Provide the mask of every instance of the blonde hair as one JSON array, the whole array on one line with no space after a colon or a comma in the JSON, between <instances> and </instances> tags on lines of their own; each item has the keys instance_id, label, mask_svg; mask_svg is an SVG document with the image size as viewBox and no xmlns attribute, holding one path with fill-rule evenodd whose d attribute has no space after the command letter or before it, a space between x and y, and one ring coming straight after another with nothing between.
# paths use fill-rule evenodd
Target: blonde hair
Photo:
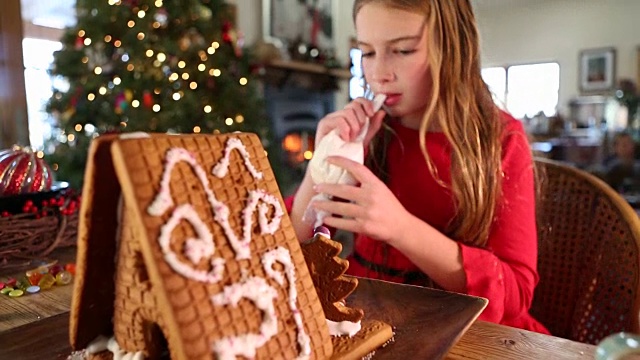
<instances>
[{"instance_id":1,"label":"blonde hair","mask_svg":"<svg viewBox=\"0 0 640 360\"><path fill-rule=\"evenodd\" d=\"M442 131L452 145L451 164L451 188L457 213L450 222L446 231L449 236L465 243L477 246L486 246L500 196L502 175L501 164L503 124L497 107L493 103L491 93L481 77L479 46L479 35L472 7L468 0L356 0L353 9L354 22L359 10L367 4L378 4L388 7L423 14L429 34L427 40L431 76L433 80L432 91L419 131L421 148L430 171L438 181L442 182L426 149L425 135L434 125ZM376 157L385 151L370 149L369 155ZM377 162L368 158L368 164ZM379 139L371 144L375 146Z\"/></svg>"}]
</instances>

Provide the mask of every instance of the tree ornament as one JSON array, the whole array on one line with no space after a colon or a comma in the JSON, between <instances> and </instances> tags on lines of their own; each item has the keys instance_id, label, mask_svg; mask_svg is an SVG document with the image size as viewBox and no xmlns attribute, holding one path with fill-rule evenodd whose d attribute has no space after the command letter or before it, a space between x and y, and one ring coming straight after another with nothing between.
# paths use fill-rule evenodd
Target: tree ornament
<instances>
[{"instance_id":1,"label":"tree ornament","mask_svg":"<svg viewBox=\"0 0 640 360\"><path fill-rule=\"evenodd\" d=\"M79 50L83 48L84 46L84 38L79 36L77 36L75 42L74 46L76 50Z\"/></svg>"},{"instance_id":2,"label":"tree ornament","mask_svg":"<svg viewBox=\"0 0 640 360\"><path fill-rule=\"evenodd\" d=\"M150 92L148 91L144 91L143 96L143 105L148 108L151 108L153 105L153 98Z\"/></svg>"},{"instance_id":3,"label":"tree ornament","mask_svg":"<svg viewBox=\"0 0 640 360\"><path fill-rule=\"evenodd\" d=\"M222 28L222 40L226 43L230 44L233 48L235 54L238 58L242 56L242 48L244 44L244 37L240 32L240 34L234 29L230 21L224 21Z\"/></svg>"},{"instance_id":4,"label":"tree ornament","mask_svg":"<svg viewBox=\"0 0 640 360\"><path fill-rule=\"evenodd\" d=\"M15 147L0 151L0 196L5 196L46 191L50 190L53 182L53 172L47 163L42 159L37 157L35 152L28 148Z\"/></svg>"},{"instance_id":5,"label":"tree ornament","mask_svg":"<svg viewBox=\"0 0 640 360\"><path fill-rule=\"evenodd\" d=\"M230 22L229 21L225 21L222 26L222 37L223 41L227 43L231 43L232 39L230 32L231 32L232 28L232 26Z\"/></svg>"},{"instance_id":6,"label":"tree ornament","mask_svg":"<svg viewBox=\"0 0 640 360\"><path fill-rule=\"evenodd\" d=\"M120 93L116 96L115 100L114 109L116 113L120 114L127 108L128 104L125 93Z\"/></svg>"},{"instance_id":7,"label":"tree ornament","mask_svg":"<svg viewBox=\"0 0 640 360\"><path fill-rule=\"evenodd\" d=\"M212 10L208 7L203 5L198 8L198 14L202 20L210 20L212 16Z\"/></svg>"},{"instance_id":8,"label":"tree ornament","mask_svg":"<svg viewBox=\"0 0 640 360\"><path fill-rule=\"evenodd\" d=\"M186 35L184 36L183 36L178 40L178 44L181 51L184 51L188 50L191 46L191 39Z\"/></svg>"},{"instance_id":9,"label":"tree ornament","mask_svg":"<svg viewBox=\"0 0 640 360\"><path fill-rule=\"evenodd\" d=\"M166 28L168 24L168 14L166 10L167 9L161 8L159 9L158 9L154 15L154 20L159 23L160 27L162 28Z\"/></svg>"}]
</instances>

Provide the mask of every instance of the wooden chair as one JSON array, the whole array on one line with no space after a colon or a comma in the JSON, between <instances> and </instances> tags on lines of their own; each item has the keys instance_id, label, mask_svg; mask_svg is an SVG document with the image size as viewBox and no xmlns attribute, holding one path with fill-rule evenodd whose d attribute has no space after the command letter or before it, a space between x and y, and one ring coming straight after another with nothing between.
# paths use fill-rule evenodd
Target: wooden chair
<instances>
[{"instance_id":1,"label":"wooden chair","mask_svg":"<svg viewBox=\"0 0 640 360\"><path fill-rule=\"evenodd\" d=\"M586 172L570 166L544 159L535 159L536 169L538 173L538 194L537 215L539 250L538 270L540 281L535 291L531 313L549 329L553 335L581 342L595 344L608 335L621 331L640 332L640 219L628 203L616 192L601 180Z\"/></svg>"}]
</instances>

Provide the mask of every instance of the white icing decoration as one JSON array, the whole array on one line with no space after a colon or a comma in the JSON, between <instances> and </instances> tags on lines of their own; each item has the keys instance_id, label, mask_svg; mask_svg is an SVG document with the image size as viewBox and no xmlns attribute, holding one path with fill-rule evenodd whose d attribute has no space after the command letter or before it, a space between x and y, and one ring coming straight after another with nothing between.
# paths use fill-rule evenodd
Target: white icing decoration
<instances>
[{"instance_id":1,"label":"white icing decoration","mask_svg":"<svg viewBox=\"0 0 640 360\"><path fill-rule=\"evenodd\" d=\"M113 360L144 360L144 354L140 351L133 353L128 353L121 349L114 337L112 337L106 341L106 346L103 342L102 338L99 343L97 339L88 346L87 350L96 342L95 345L100 347L100 351L109 350L113 355ZM90 354L94 354L88 351Z\"/></svg>"},{"instance_id":2,"label":"white icing decoration","mask_svg":"<svg viewBox=\"0 0 640 360\"><path fill-rule=\"evenodd\" d=\"M264 278L257 277L251 277L241 283L236 283L225 287L222 293L211 296L212 303L217 306L221 306L228 305L237 306L240 299L246 298L253 302L259 309L263 311L263 320L260 326L260 331L258 334L252 333L240 335L232 337L225 337L216 341L212 345L212 350L217 354L217 358L221 360L234 359L238 356L243 356L246 358L254 358L258 348L263 346L268 340L277 334L278 330L278 326L276 312L274 306L274 299L277 298L277 291L272 287L268 285Z\"/></svg>"},{"instance_id":3,"label":"white icing decoration","mask_svg":"<svg viewBox=\"0 0 640 360\"><path fill-rule=\"evenodd\" d=\"M222 228L236 254L238 260L250 258L249 244L251 240L252 214L258 206L258 201L262 200L268 204L260 204L259 209L258 220L262 234L273 234L279 228L283 213L280 203L274 196L262 190L250 190L247 205L243 211L243 219L242 238L238 239L229 222L230 211L227 205L217 200L209 186L209 182L206 174L193 155L183 148L174 148L169 150L166 156L166 164L162 178L159 192L147 210L150 215L159 216L174 204L169 191L170 176L173 169L179 161L184 161L191 165L203 187L213 211L215 220ZM267 220L268 206L272 205L275 209L271 223Z\"/></svg>"},{"instance_id":4,"label":"white icing decoration","mask_svg":"<svg viewBox=\"0 0 640 360\"><path fill-rule=\"evenodd\" d=\"M243 225L243 241L250 242L252 220L251 215L258 206L258 220L262 234L268 234L273 235L278 229L283 215L283 211L278 200L272 195L262 190L253 190L249 192L249 196L246 207L243 211L244 222ZM270 224L267 217L269 209L269 205L273 206L275 210ZM261 200L266 203L257 204Z\"/></svg>"},{"instance_id":5,"label":"white icing decoration","mask_svg":"<svg viewBox=\"0 0 640 360\"><path fill-rule=\"evenodd\" d=\"M232 229L228 219L229 215L229 209L224 204L224 215L218 216L218 210L215 206L216 216L216 221L220 224L224 231L236 254L236 260L247 259L251 257L249 245L251 240L252 232L252 213L258 208L258 221L260 228L262 234L273 234L278 230L283 214L279 201L274 196L269 194L262 190L251 190L249 194L246 207L242 210L243 218L242 237L240 240ZM258 202L261 200L275 207L275 209L271 223L267 220L268 205L262 204L258 207Z\"/></svg>"},{"instance_id":6,"label":"white icing decoration","mask_svg":"<svg viewBox=\"0 0 640 360\"><path fill-rule=\"evenodd\" d=\"M130 133L124 133L119 135L119 138L122 139L135 139L146 138L150 138L150 136L148 133L144 132L132 132Z\"/></svg>"},{"instance_id":7,"label":"white icing decoration","mask_svg":"<svg viewBox=\"0 0 640 360\"><path fill-rule=\"evenodd\" d=\"M253 224L253 213L257 210L257 221L262 234L274 234L279 228L284 213L277 198L263 190L249 190L246 205L242 212L242 238L238 239L229 222L230 208L222 202L218 201L210 187L207 175L197 161L194 155L182 148L172 148L166 153L165 166L160 183L160 190L147 209L148 215L161 216L174 205L169 186L172 172L177 163L183 161L189 164L202 185L216 222L221 226L238 259L251 259L250 246ZM236 306L241 298L246 298L253 302L263 313L263 320L258 334L251 333L219 339L212 344L212 349L220 359L233 359L237 356L253 358L257 350L278 333L278 321L273 300L277 298L277 291L267 283L265 279L255 276L247 278L246 269L241 269L246 280L225 287L222 293L211 296L211 303L216 306L230 305ZM185 240L184 255L193 265L197 265L204 259L211 258L215 252L215 245L211 231L199 216L191 204L184 204L175 208L166 223L162 226L158 240L162 249L165 260L177 273L196 281L214 283L221 280L225 264L222 258L211 259L212 268L211 272L196 269L190 265L181 261L171 247L171 235L182 220L188 221L193 227L198 237ZM310 340L304 330L301 313L297 308L297 293L295 281L295 271L289 251L282 247L264 254L263 261L266 271L280 284L284 286L284 275L272 269L276 260L285 266L285 273L289 282L289 304L298 329L297 339L301 349L299 359L307 359L311 353ZM240 140L232 138L227 141L224 158L211 170L215 176L222 177L227 174L230 154L233 149L238 149L243 157L249 172L257 179L261 179L263 174L257 171L250 162L248 153ZM267 217L272 206L272 219Z\"/></svg>"},{"instance_id":8,"label":"white icing decoration","mask_svg":"<svg viewBox=\"0 0 640 360\"><path fill-rule=\"evenodd\" d=\"M80 351L75 351L71 353L71 354L67 356L66 360L85 360L87 359L86 354L87 353L86 350L78 350Z\"/></svg>"},{"instance_id":9,"label":"white icing decoration","mask_svg":"<svg viewBox=\"0 0 640 360\"><path fill-rule=\"evenodd\" d=\"M263 268L267 274L282 286L284 286L284 277L282 273L274 269L273 265L277 262L281 263L284 267L285 274L289 283L289 306L292 312L298 331L297 339L301 349L298 359L306 359L311 353L310 339L305 331L302 316L297 306L297 294L295 270L289 250L282 247L278 247L274 249L263 254L262 259Z\"/></svg>"},{"instance_id":10,"label":"white icing decoration","mask_svg":"<svg viewBox=\"0 0 640 360\"><path fill-rule=\"evenodd\" d=\"M330 335L333 336L340 336L347 335L350 337L354 336L361 329L361 325L360 321L354 323L354 322L345 321L339 322L335 322L327 319L326 321L328 326Z\"/></svg>"},{"instance_id":11,"label":"white icing decoration","mask_svg":"<svg viewBox=\"0 0 640 360\"><path fill-rule=\"evenodd\" d=\"M230 164L230 155L233 149L237 149L243 157L245 165L249 171L255 179L262 179L263 173L258 171L253 165L250 160L250 156L241 140L237 138L228 138L225 149L223 158L216 164L212 170L212 174L219 178L223 178L228 173L228 169Z\"/></svg>"},{"instance_id":12,"label":"white icing decoration","mask_svg":"<svg viewBox=\"0 0 640 360\"><path fill-rule=\"evenodd\" d=\"M167 152L166 159L166 163L160 185L160 190L153 201L148 208L147 211L151 216L160 216L170 207L174 204L169 191L170 176L175 165L180 161L184 161L191 165L197 176L203 185L205 185L205 192L208 187L208 180L204 172L197 162L194 156L185 149L181 148L172 148Z\"/></svg>"},{"instance_id":13,"label":"white icing decoration","mask_svg":"<svg viewBox=\"0 0 640 360\"><path fill-rule=\"evenodd\" d=\"M188 204L184 204L175 209L166 224L162 226L159 238L159 242L164 255L165 261L177 272L186 277L197 281L211 283L217 283L222 277L224 269L224 260L220 258L211 259L212 271L210 272L195 269L181 261L171 247L170 242L172 232L182 219L187 220L193 227L198 237L197 239L190 238L186 240L185 247L185 254L194 265L197 265L201 259L211 257L215 251L215 245L213 241L213 235L198 215L192 205Z\"/></svg>"},{"instance_id":14,"label":"white icing decoration","mask_svg":"<svg viewBox=\"0 0 640 360\"><path fill-rule=\"evenodd\" d=\"M86 351L86 352L90 354L94 354L107 350L107 346L109 339L102 335L100 335L95 339L87 346Z\"/></svg>"}]
</instances>

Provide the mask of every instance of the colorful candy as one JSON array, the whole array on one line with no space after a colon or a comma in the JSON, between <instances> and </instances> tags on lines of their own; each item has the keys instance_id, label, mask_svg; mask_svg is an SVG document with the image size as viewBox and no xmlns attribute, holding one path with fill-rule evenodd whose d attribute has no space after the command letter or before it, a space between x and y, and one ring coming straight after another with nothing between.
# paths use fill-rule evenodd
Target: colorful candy
<instances>
[{"instance_id":1,"label":"colorful candy","mask_svg":"<svg viewBox=\"0 0 640 360\"><path fill-rule=\"evenodd\" d=\"M24 293L24 291L20 289L16 289L11 291L7 294L11 297L19 297L23 295Z\"/></svg>"},{"instance_id":2,"label":"colorful candy","mask_svg":"<svg viewBox=\"0 0 640 360\"><path fill-rule=\"evenodd\" d=\"M64 266L64 269L73 275L75 275L75 270L76 268L74 263L69 263Z\"/></svg>"},{"instance_id":3,"label":"colorful candy","mask_svg":"<svg viewBox=\"0 0 640 360\"><path fill-rule=\"evenodd\" d=\"M75 273L75 263L68 263L63 266L57 263L57 260L47 264L41 265L36 268L26 271L24 276L16 278L9 278L5 281L0 283L0 294L12 297L22 297L25 293L34 294L51 288L55 285L61 286L70 284L73 280Z\"/></svg>"},{"instance_id":4,"label":"colorful candy","mask_svg":"<svg viewBox=\"0 0 640 360\"><path fill-rule=\"evenodd\" d=\"M55 276L57 285L65 285L69 284L72 280L73 276L70 272L66 271L61 271Z\"/></svg>"},{"instance_id":5,"label":"colorful candy","mask_svg":"<svg viewBox=\"0 0 640 360\"><path fill-rule=\"evenodd\" d=\"M60 272L64 270L64 269L61 265L57 264L52 266L49 268L49 273L55 276Z\"/></svg>"},{"instance_id":6,"label":"colorful candy","mask_svg":"<svg viewBox=\"0 0 640 360\"><path fill-rule=\"evenodd\" d=\"M30 284L33 285L37 285L42 277L43 277L43 274L38 272L32 272L31 275L27 275L29 279Z\"/></svg>"},{"instance_id":7,"label":"colorful candy","mask_svg":"<svg viewBox=\"0 0 640 360\"><path fill-rule=\"evenodd\" d=\"M25 290L28 287L32 285L27 277L21 277L16 283L16 288L19 289Z\"/></svg>"},{"instance_id":8,"label":"colorful candy","mask_svg":"<svg viewBox=\"0 0 640 360\"><path fill-rule=\"evenodd\" d=\"M0 294L6 295L7 294L14 290L12 287L6 287L0 290Z\"/></svg>"},{"instance_id":9,"label":"colorful candy","mask_svg":"<svg viewBox=\"0 0 640 360\"><path fill-rule=\"evenodd\" d=\"M54 276L48 273L44 275L43 275L38 284L39 287L44 290L51 288L56 282L56 280Z\"/></svg>"}]
</instances>

